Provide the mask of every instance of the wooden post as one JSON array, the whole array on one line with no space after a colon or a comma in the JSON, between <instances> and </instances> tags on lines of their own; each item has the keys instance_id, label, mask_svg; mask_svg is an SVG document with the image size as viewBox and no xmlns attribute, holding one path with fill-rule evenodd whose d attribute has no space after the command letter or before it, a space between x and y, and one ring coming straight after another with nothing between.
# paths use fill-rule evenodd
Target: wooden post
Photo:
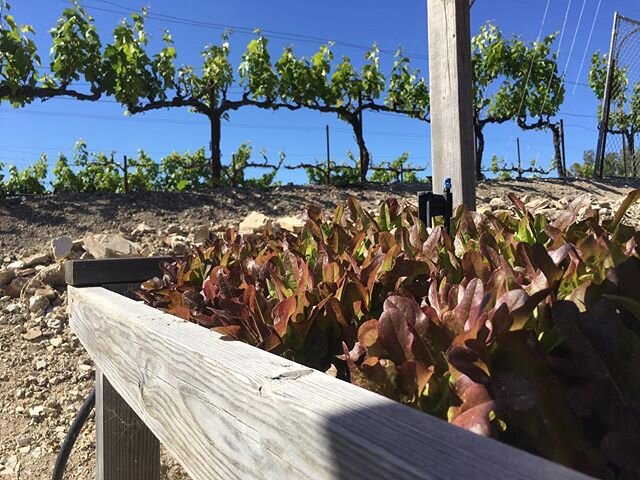
<instances>
[{"instance_id":1,"label":"wooden post","mask_svg":"<svg viewBox=\"0 0 640 480\"><path fill-rule=\"evenodd\" d=\"M158 440L127 402L121 396L99 369L96 369L96 480L160 480L160 445ZM140 258L70 261L65 264L65 278L68 285L79 287L101 285L105 288L125 295L138 288L142 281L163 274L159 267L161 262L171 260L171 256Z\"/></svg>"},{"instance_id":2,"label":"wooden post","mask_svg":"<svg viewBox=\"0 0 640 480\"><path fill-rule=\"evenodd\" d=\"M330 151L330 138L329 125L326 125L326 175L325 184L330 186L331 182L331 174Z\"/></svg>"},{"instance_id":3,"label":"wooden post","mask_svg":"<svg viewBox=\"0 0 640 480\"><path fill-rule=\"evenodd\" d=\"M431 102L431 141L433 192L442 194L444 178L451 177L454 208L461 204L473 210L476 204L475 185L475 159L472 94L471 47L469 0L428 0L429 71Z\"/></svg>"},{"instance_id":4,"label":"wooden post","mask_svg":"<svg viewBox=\"0 0 640 480\"><path fill-rule=\"evenodd\" d=\"M522 170L521 157L520 142L519 137L516 138L517 148L518 176L518 180L522 178Z\"/></svg>"},{"instance_id":5,"label":"wooden post","mask_svg":"<svg viewBox=\"0 0 640 480\"><path fill-rule=\"evenodd\" d=\"M123 166L124 187L124 191L125 193L129 193L128 172L128 159L126 155L124 155Z\"/></svg>"},{"instance_id":6,"label":"wooden post","mask_svg":"<svg viewBox=\"0 0 640 480\"><path fill-rule=\"evenodd\" d=\"M160 480L160 456L159 441L100 371L96 371L96 480Z\"/></svg>"}]
</instances>

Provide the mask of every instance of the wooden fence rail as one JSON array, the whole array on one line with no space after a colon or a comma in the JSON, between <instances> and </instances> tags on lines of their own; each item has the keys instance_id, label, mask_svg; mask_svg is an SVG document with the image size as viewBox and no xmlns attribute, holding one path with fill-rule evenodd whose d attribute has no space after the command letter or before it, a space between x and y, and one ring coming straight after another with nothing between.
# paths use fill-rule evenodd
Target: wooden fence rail
<instances>
[{"instance_id":1,"label":"wooden fence rail","mask_svg":"<svg viewBox=\"0 0 640 480\"><path fill-rule=\"evenodd\" d=\"M69 288L71 327L114 389L194 479L392 479L545 479L564 480L589 478L578 473L489 439L483 438L368 391L239 342L228 340L218 334L100 287ZM124 474L107 479L130 478Z\"/></svg>"}]
</instances>

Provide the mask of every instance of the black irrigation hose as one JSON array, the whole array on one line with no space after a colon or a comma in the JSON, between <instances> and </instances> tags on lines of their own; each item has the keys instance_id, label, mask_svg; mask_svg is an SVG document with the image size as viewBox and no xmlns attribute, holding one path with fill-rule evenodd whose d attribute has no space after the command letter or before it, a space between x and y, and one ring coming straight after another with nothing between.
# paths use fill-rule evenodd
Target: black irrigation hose
<instances>
[{"instance_id":1,"label":"black irrigation hose","mask_svg":"<svg viewBox=\"0 0 640 480\"><path fill-rule=\"evenodd\" d=\"M95 404L95 388L93 388L78 411L74 419L57 456L52 476L52 480L63 480L64 473L68 459L75 443Z\"/></svg>"}]
</instances>

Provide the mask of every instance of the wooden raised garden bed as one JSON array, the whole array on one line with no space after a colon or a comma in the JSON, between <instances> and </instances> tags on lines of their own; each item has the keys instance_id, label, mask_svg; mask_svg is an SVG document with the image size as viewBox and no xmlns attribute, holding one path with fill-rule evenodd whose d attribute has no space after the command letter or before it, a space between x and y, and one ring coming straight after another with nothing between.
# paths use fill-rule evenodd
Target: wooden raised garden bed
<instances>
[{"instance_id":1,"label":"wooden raised garden bed","mask_svg":"<svg viewBox=\"0 0 640 480\"><path fill-rule=\"evenodd\" d=\"M525 452L469 432L371 392L242 343L226 340L223 336L150 307L106 288L123 292L156 270L159 259L72 262L67 268L69 302L71 326L97 366L97 470L99 479L159 479L159 441L194 479L428 479L579 479L588 477ZM92 272L93 277L81 276L80 271Z\"/></svg>"}]
</instances>

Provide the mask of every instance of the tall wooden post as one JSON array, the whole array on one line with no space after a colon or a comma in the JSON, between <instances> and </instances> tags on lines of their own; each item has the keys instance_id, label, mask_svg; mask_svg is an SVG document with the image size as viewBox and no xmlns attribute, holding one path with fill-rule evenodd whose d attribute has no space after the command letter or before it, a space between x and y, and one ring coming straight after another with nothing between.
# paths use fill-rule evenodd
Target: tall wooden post
<instances>
[{"instance_id":1,"label":"tall wooden post","mask_svg":"<svg viewBox=\"0 0 640 480\"><path fill-rule=\"evenodd\" d=\"M96 370L96 399L95 412L96 434L96 480L159 480L161 475L160 452L160 445L158 440L145 423L111 384L101 371ZM169 257L148 257L144 258L69 261L65 265L65 280L68 285L81 287L98 285L126 296L139 287L141 281L161 274L160 263L171 260Z\"/></svg>"},{"instance_id":2,"label":"tall wooden post","mask_svg":"<svg viewBox=\"0 0 640 480\"><path fill-rule=\"evenodd\" d=\"M330 136L329 125L326 125L326 173L325 184L330 186L331 182L331 172L330 149Z\"/></svg>"},{"instance_id":3,"label":"tall wooden post","mask_svg":"<svg viewBox=\"0 0 640 480\"><path fill-rule=\"evenodd\" d=\"M444 178L451 177L454 208L462 204L473 210L476 204L475 185L475 158L472 95L471 45L469 0L428 0L429 73L431 102L431 144L433 189L435 193L442 193Z\"/></svg>"}]
</instances>

